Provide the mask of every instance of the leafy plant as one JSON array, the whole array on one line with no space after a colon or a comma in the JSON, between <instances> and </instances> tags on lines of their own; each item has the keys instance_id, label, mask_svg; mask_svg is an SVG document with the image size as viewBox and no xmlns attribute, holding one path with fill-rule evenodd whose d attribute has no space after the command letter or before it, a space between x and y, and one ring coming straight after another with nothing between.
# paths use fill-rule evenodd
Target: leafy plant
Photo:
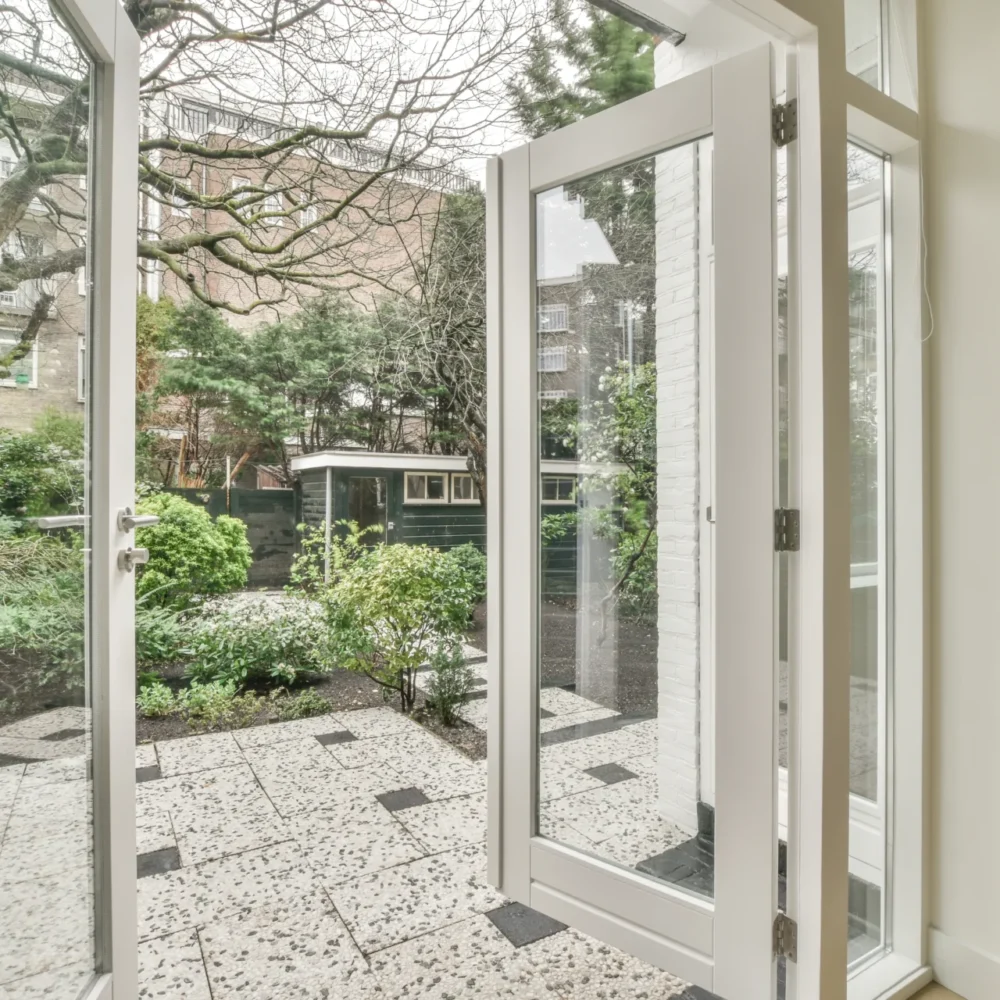
<instances>
[{"instance_id":1,"label":"leafy plant","mask_svg":"<svg viewBox=\"0 0 1000 1000\"><path fill-rule=\"evenodd\" d=\"M226 730L244 728L251 726L262 709L265 699L251 692L240 694L234 681L214 681L206 684L192 683L190 687L179 695L177 701L190 726L194 728Z\"/></svg>"},{"instance_id":2,"label":"leafy plant","mask_svg":"<svg viewBox=\"0 0 1000 1000\"><path fill-rule=\"evenodd\" d=\"M83 421L47 411L38 420L33 431L19 434L0 428L0 513L17 519L83 510Z\"/></svg>"},{"instance_id":3,"label":"leafy plant","mask_svg":"<svg viewBox=\"0 0 1000 1000\"><path fill-rule=\"evenodd\" d=\"M331 635L331 643L338 663L368 676L388 692L398 693L402 709L409 713L415 701L417 670L440 645L447 647L459 642L475 600L474 587L456 561L437 550L423 546L381 545L364 554L348 567L339 583L324 598Z\"/></svg>"},{"instance_id":4,"label":"leafy plant","mask_svg":"<svg viewBox=\"0 0 1000 1000\"><path fill-rule=\"evenodd\" d=\"M186 631L179 612L174 609L140 602L136 608L136 662L139 667L153 666L172 663L183 659L188 652L186 648Z\"/></svg>"},{"instance_id":5,"label":"leafy plant","mask_svg":"<svg viewBox=\"0 0 1000 1000\"><path fill-rule=\"evenodd\" d=\"M159 492L143 498L136 503L139 514L155 514L162 520L158 526L137 529L136 545L150 549L150 560L139 572L136 587L137 598L147 597L154 604L182 608L188 605L194 596L222 594L245 586L252 555L243 522L222 514L213 521L206 510L176 495Z\"/></svg>"},{"instance_id":6,"label":"leafy plant","mask_svg":"<svg viewBox=\"0 0 1000 1000\"><path fill-rule=\"evenodd\" d=\"M448 557L456 563L467 577L473 588L476 605L486 599L487 577L487 563L485 554L472 543L465 543L448 551Z\"/></svg>"},{"instance_id":7,"label":"leafy plant","mask_svg":"<svg viewBox=\"0 0 1000 1000\"><path fill-rule=\"evenodd\" d=\"M330 702L312 689L306 689L296 696L285 694L275 700L276 715L282 721L290 721L317 716L329 713L331 709Z\"/></svg>"},{"instance_id":8,"label":"leafy plant","mask_svg":"<svg viewBox=\"0 0 1000 1000\"><path fill-rule=\"evenodd\" d=\"M292 684L304 673L323 673L331 669L324 616L321 608L313 602L283 597L242 594L206 601L191 619L189 628L191 657L187 675L197 682L230 681L239 689L250 683Z\"/></svg>"},{"instance_id":9,"label":"leafy plant","mask_svg":"<svg viewBox=\"0 0 1000 1000\"><path fill-rule=\"evenodd\" d=\"M457 710L466 700L475 682L475 676L467 663L460 645L456 644L449 647L440 647L430 657L431 672L428 691L428 705L443 724L447 726L453 726L457 719Z\"/></svg>"},{"instance_id":10,"label":"leafy plant","mask_svg":"<svg viewBox=\"0 0 1000 1000\"><path fill-rule=\"evenodd\" d=\"M140 687L136 700L139 711L145 718L159 718L168 716L177 712L180 706L178 701L169 687L159 680Z\"/></svg>"},{"instance_id":11,"label":"leafy plant","mask_svg":"<svg viewBox=\"0 0 1000 1000\"><path fill-rule=\"evenodd\" d=\"M290 584L285 588L288 593L316 594L326 586L325 571L325 521L314 527L304 524L297 526L301 536L299 553L294 558L290 572ZM334 529L331 533L330 564L330 584L336 583L347 566L365 552L382 532L381 525L373 525L361 529L356 521L338 520L333 523Z\"/></svg>"}]
</instances>

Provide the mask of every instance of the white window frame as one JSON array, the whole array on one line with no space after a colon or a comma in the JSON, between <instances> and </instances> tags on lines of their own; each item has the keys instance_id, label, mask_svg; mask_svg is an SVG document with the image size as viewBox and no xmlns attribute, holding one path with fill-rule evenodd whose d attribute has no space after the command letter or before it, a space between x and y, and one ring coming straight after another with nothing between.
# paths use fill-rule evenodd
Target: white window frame
<instances>
[{"instance_id":1,"label":"white window frame","mask_svg":"<svg viewBox=\"0 0 1000 1000\"><path fill-rule=\"evenodd\" d=\"M310 226L317 222L319 217L318 208L315 204L309 204L300 210L300 226L305 227Z\"/></svg>"},{"instance_id":2,"label":"white window frame","mask_svg":"<svg viewBox=\"0 0 1000 1000\"><path fill-rule=\"evenodd\" d=\"M481 502L475 480L471 474L466 472L450 474L450 489L449 494L451 503L462 505L473 505L480 506ZM457 482L467 480L472 484L472 488L475 495L472 498L466 499L456 497L455 492L455 487Z\"/></svg>"},{"instance_id":3,"label":"white window frame","mask_svg":"<svg viewBox=\"0 0 1000 1000\"><path fill-rule=\"evenodd\" d=\"M265 194L262 204L261 212L270 213L275 212L279 213L283 211L284 207L281 193L276 191L272 191ZM277 226L283 225L285 221L284 217L269 217L265 220L268 225Z\"/></svg>"},{"instance_id":4,"label":"white window frame","mask_svg":"<svg viewBox=\"0 0 1000 1000\"><path fill-rule=\"evenodd\" d=\"M404 505L448 505L450 493L449 472L404 471ZM442 479L444 492L441 499L429 498L411 497L409 492L411 476L425 479L425 494L426 492L426 480L433 477Z\"/></svg>"},{"instance_id":5,"label":"white window frame","mask_svg":"<svg viewBox=\"0 0 1000 1000\"><path fill-rule=\"evenodd\" d=\"M540 389L537 395L539 400L544 401L551 401L569 398L569 392L565 389Z\"/></svg>"},{"instance_id":6,"label":"white window frame","mask_svg":"<svg viewBox=\"0 0 1000 1000\"><path fill-rule=\"evenodd\" d=\"M87 362L86 335L82 334L78 336L77 355L77 401L83 403L86 401L86 388L88 379Z\"/></svg>"},{"instance_id":7,"label":"white window frame","mask_svg":"<svg viewBox=\"0 0 1000 1000\"><path fill-rule=\"evenodd\" d=\"M579 488L579 480L576 475L554 474L542 474L541 500L542 506L565 506L575 504L577 499L577 492ZM558 499L558 487L557 487L557 499L547 499L544 494L545 493L544 486L545 482L560 481L568 481L572 482L573 488L571 497L567 500Z\"/></svg>"},{"instance_id":8,"label":"white window frame","mask_svg":"<svg viewBox=\"0 0 1000 1000\"><path fill-rule=\"evenodd\" d=\"M36 336L29 353L31 368L31 378L28 385L20 384L13 378L0 379L0 387L10 387L22 389L38 389L38 358L39 336ZM17 344L20 339L20 331L7 328L0 328L0 347L7 349Z\"/></svg>"},{"instance_id":9,"label":"white window frame","mask_svg":"<svg viewBox=\"0 0 1000 1000\"><path fill-rule=\"evenodd\" d=\"M568 370L568 347L564 345L549 345L537 347L537 369L539 373L560 373Z\"/></svg>"},{"instance_id":10,"label":"white window frame","mask_svg":"<svg viewBox=\"0 0 1000 1000\"><path fill-rule=\"evenodd\" d=\"M569 328L568 318L569 314L569 308L567 303L544 303L539 305L537 319L539 334L568 332ZM548 325L547 321L548 317L562 318L562 323Z\"/></svg>"}]
</instances>

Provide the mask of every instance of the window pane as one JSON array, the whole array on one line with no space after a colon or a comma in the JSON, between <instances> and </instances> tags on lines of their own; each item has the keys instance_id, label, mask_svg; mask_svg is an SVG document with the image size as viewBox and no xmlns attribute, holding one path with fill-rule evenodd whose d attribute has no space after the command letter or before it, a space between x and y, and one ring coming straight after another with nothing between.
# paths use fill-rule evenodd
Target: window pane
<instances>
[{"instance_id":1,"label":"window pane","mask_svg":"<svg viewBox=\"0 0 1000 1000\"><path fill-rule=\"evenodd\" d=\"M881 90L883 86L883 58L882 0L845 0L845 24L848 71Z\"/></svg>"},{"instance_id":2,"label":"window pane","mask_svg":"<svg viewBox=\"0 0 1000 1000\"><path fill-rule=\"evenodd\" d=\"M426 499L426 477L418 475L408 475L406 493L407 499Z\"/></svg>"},{"instance_id":3,"label":"window pane","mask_svg":"<svg viewBox=\"0 0 1000 1000\"><path fill-rule=\"evenodd\" d=\"M445 476L427 476L427 499L442 500L446 499L445 482Z\"/></svg>"}]
</instances>

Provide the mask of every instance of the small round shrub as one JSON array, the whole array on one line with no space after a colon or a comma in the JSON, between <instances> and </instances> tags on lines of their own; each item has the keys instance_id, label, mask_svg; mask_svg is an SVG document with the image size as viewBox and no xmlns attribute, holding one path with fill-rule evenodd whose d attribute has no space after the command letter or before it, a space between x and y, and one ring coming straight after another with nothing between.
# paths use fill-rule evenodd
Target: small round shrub
<instances>
[{"instance_id":1,"label":"small round shrub","mask_svg":"<svg viewBox=\"0 0 1000 1000\"><path fill-rule=\"evenodd\" d=\"M472 588L476 605L486 599L487 581L487 562L485 554L472 543L465 543L450 549L447 553L448 557L458 565Z\"/></svg>"},{"instance_id":2,"label":"small round shrub","mask_svg":"<svg viewBox=\"0 0 1000 1000\"><path fill-rule=\"evenodd\" d=\"M184 608L195 595L217 595L244 587L252 560L252 552L246 536L246 526L239 520L223 515L213 520L206 510L174 494L159 493L143 498L137 505L138 514L156 514L161 520L160 525L136 530L136 546L149 549L151 559L140 570L136 586L136 596L157 604Z\"/></svg>"},{"instance_id":3,"label":"small round shrub","mask_svg":"<svg viewBox=\"0 0 1000 1000\"><path fill-rule=\"evenodd\" d=\"M171 689L161 682L155 682L141 686L136 700L140 714L147 718L157 718L164 717L174 714L179 706Z\"/></svg>"},{"instance_id":4,"label":"small round shrub","mask_svg":"<svg viewBox=\"0 0 1000 1000\"><path fill-rule=\"evenodd\" d=\"M249 593L207 600L189 620L189 647L192 656L187 675L197 682L232 681L239 689L249 684L268 683L286 685L294 682L303 674L327 672L331 667L328 651L326 624L322 610L315 602L287 597Z\"/></svg>"}]
</instances>

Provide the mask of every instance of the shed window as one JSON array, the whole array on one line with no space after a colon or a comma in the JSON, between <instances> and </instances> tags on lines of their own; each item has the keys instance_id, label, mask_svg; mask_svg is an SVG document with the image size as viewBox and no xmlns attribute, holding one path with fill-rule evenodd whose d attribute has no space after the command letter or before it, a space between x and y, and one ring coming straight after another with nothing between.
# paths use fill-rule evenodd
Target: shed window
<instances>
[{"instance_id":1,"label":"shed window","mask_svg":"<svg viewBox=\"0 0 1000 1000\"><path fill-rule=\"evenodd\" d=\"M542 478L542 502L548 504L565 504L575 502L577 481L575 476L545 475Z\"/></svg>"},{"instance_id":2,"label":"shed window","mask_svg":"<svg viewBox=\"0 0 1000 1000\"><path fill-rule=\"evenodd\" d=\"M37 388L38 343L37 336L31 347L25 355L10 365L9 370L0 381L0 386ZM0 356L5 356L20 343L21 336L19 331L9 330L0 330Z\"/></svg>"},{"instance_id":3,"label":"shed window","mask_svg":"<svg viewBox=\"0 0 1000 1000\"><path fill-rule=\"evenodd\" d=\"M456 503L479 503L480 499L477 487L470 473L455 473L451 475L452 495L452 501Z\"/></svg>"},{"instance_id":4,"label":"shed window","mask_svg":"<svg viewBox=\"0 0 1000 1000\"><path fill-rule=\"evenodd\" d=\"M405 473L405 503L448 503L446 483L448 478L446 474L432 473Z\"/></svg>"}]
</instances>

